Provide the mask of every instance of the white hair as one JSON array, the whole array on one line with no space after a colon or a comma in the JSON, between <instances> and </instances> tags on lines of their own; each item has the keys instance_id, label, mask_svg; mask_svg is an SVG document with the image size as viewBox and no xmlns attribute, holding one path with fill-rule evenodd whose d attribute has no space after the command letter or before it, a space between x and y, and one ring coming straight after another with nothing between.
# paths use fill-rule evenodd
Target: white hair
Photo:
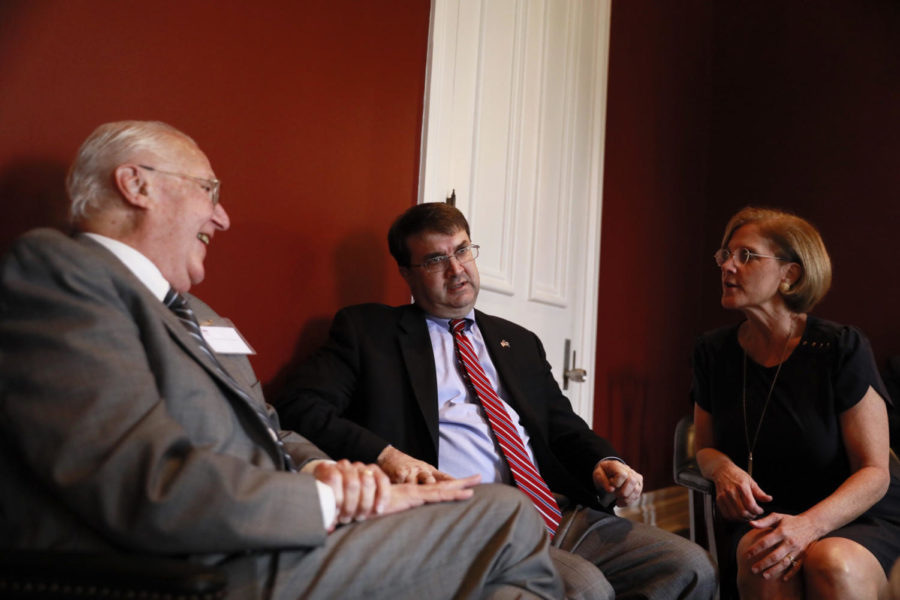
<instances>
[{"instance_id":1,"label":"white hair","mask_svg":"<svg viewBox=\"0 0 900 600\"><path fill-rule=\"evenodd\" d=\"M164 151L164 143L174 136L185 139L195 144L191 138L174 127L159 121L131 121L109 122L100 126L83 142L69 171L67 178L67 189L70 201L69 217L76 224L89 217L91 213L102 208L107 203L117 197L113 174L116 167L130 159L137 151L147 149L160 152Z\"/></svg>"}]
</instances>

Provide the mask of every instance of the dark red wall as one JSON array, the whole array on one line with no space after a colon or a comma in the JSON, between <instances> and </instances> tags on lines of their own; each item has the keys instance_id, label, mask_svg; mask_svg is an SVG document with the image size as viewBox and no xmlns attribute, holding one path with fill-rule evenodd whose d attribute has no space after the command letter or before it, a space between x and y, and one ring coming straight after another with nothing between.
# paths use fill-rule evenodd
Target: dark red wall
<instances>
[{"instance_id":1,"label":"dark red wall","mask_svg":"<svg viewBox=\"0 0 900 600\"><path fill-rule=\"evenodd\" d=\"M818 225L833 260L834 278L832 291L814 312L821 316L861 327L869 336L879 360L900 353L900 321L895 310L900 297L900 271L894 263L900 214L900 36L900 2L876 1L825 3L812 10L801 3L771 1L740 4L740 9L717 10L713 70L713 101L709 179L709 243L716 246L728 216L744 204L759 203L789 208ZM704 271L708 316L714 317L718 285L716 269ZM706 318L702 325L713 326L714 319Z\"/></svg>"},{"instance_id":2,"label":"dark red wall","mask_svg":"<svg viewBox=\"0 0 900 600\"><path fill-rule=\"evenodd\" d=\"M223 184L223 203L233 218L233 229L215 239L208 260L208 280L194 290L236 323L260 354L252 360L262 380L277 387L279 373L293 355L305 355L323 339L326 324L338 306L363 300L403 303L408 295L385 249L384 234L392 217L415 201L429 7L423 0L307 0L303 2L121 1L5 0L0 13L0 252L17 233L36 225L62 224L64 171L80 142L98 123L121 118L163 119L193 135L208 154ZM879 359L900 352L896 255L900 143L900 5L890 0L816 4L763 0L750 3L614 1L612 13L596 387L596 430L609 437L646 476L648 489L670 484L671 431L677 419L688 411L689 355L695 334L736 317L719 308L717 274L711 258L728 215L749 202L795 209L820 225L835 262L835 286L817 314L861 326L870 335Z\"/></svg>"},{"instance_id":3,"label":"dark red wall","mask_svg":"<svg viewBox=\"0 0 900 600\"><path fill-rule=\"evenodd\" d=\"M719 307L719 278L711 258L729 216L746 204L772 205L795 211L817 224L834 259L834 288L815 314L859 326L869 335L879 361L900 352L900 320L895 316L900 289L895 261L900 171L896 166L900 150L900 3L883 1L808 4L770 0L740 3L715 3L698 0L665 4L643 0L614 0L612 14L597 357L595 429L614 440L625 456L645 473L647 489L671 485L672 432L678 419L689 411L690 353L696 334L740 317Z\"/></svg>"},{"instance_id":4,"label":"dark red wall","mask_svg":"<svg viewBox=\"0 0 900 600\"><path fill-rule=\"evenodd\" d=\"M222 202L232 218L232 230L215 237L207 262L207 281L193 290L236 323L259 354L252 359L262 381L271 381L294 353L305 354L321 341L333 311L345 304L363 301L405 302L408 293L386 250L385 233L393 216L415 202L430 2L419 0L364 2L355 0L245 1L166 0L151 2L96 0L89 2L6 0L0 6L0 197L4 215L0 228L0 252L17 233L37 225L61 224L64 213L64 173L80 142L101 122L129 118L166 120L195 138L210 158L222 185Z\"/></svg>"},{"instance_id":5,"label":"dark red wall","mask_svg":"<svg viewBox=\"0 0 900 600\"><path fill-rule=\"evenodd\" d=\"M614 1L612 11L599 303L594 429L611 440L625 458L645 475L647 489L670 484L662 475L671 457L673 423L687 410L686 384L689 380L689 348L697 326L697 303L701 290L701 276L696 261L704 252L702 214L705 204L711 82L709 76L711 13L707 2L662 3Z\"/></svg>"}]
</instances>

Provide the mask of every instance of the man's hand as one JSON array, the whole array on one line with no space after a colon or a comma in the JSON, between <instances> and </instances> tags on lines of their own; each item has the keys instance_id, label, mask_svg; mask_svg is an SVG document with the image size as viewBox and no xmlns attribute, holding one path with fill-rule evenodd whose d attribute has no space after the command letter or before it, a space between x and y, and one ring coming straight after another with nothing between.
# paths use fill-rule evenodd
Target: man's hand
<instances>
[{"instance_id":1,"label":"man's hand","mask_svg":"<svg viewBox=\"0 0 900 600\"><path fill-rule=\"evenodd\" d=\"M403 511L423 504L462 500L470 498L473 493L472 487L480 482L481 475L477 474L465 478L448 480L430 484L423 484L409 483L393 485L389 502L385 508L384 514L390 514Z\"/></svg>"},{"instance_id":2,"label":"man's hand","mask_svg":"<svg viewBox=\"0 0 900 600\"><path fill-rule=\"evenodd\" d=\"M642 492L643 482L643 476L618 460L607 459L599 462L593 473L594 483L597 489L615 494L617 506L628 506L636 503L639 499Z\"/></svg>"},{"instance_id":3,"label":"man's hand","mask_svg":"<svg viewBox=\"0 0 900 600\"><path fill-rule=\"evenodd\" d=\"M391 501L391 484L386 474L377 465L368 465L358 462L350 463L346 458L335 463L321 462L315 467L313 474L317 479L330 487L334 493L337 510L336 518L338 523L346 524L356 520L364 520L375 515L384 514Z\"/></svg>"},{"instance_id":4,"label":"man's hand","mask_svg":"<svg viewBox=\"0 0 900 600\"><path fill-rule=\"evenodd\" d=\"M397 513L424 504L468 499L474 493L470 488L480 482L480 474L456 480L452 479L429 484L408 483L392 485L386 474L376 465L368 465L343 459L335 463L323 461L314 467L313 474L316 479L329 486L334 492L337 510L336 523L345 524L381 515Z\"/></svg>"},{"instance_id":5,"label":"man's hand","mask_svg":"<svg viewBox=\"0 0 900 600\"><path fill-rule=\"evenodd\" d=\"M433 484L439 481L452 481L453 477L437 469L431 465L406 454L389 445L380 454L377 459L377 463L390 479L391 482L396 484L405 483Z\"/></svg>"}]
</instances>

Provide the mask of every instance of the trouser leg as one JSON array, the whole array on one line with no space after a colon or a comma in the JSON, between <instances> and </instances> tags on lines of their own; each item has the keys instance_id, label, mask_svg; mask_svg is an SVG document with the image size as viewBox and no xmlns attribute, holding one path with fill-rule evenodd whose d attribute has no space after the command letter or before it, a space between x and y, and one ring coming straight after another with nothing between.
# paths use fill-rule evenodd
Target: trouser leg
<instances>
[{"instance_id":1,"label":"trouser leg","mask_svg":"<svg viewBox=\"0 0 900 600\"><path fill-rule=\"evenodd\" d=\"M583 557L598 567L615 590L617 600L633 599L666 600L687 598L701 600L713 598L716 588L716 572L709 555L697 545L676 535L646 524L632 522L601 511L580 507L567 513L553 544Z\"/></svg>"},{"instance_id":2,"label":"trouser leg","mask_svg":"<svg viewBox=\"0 0 900 600\"><path fill-rule=\"evenodd\" d=\"M444 598L561 598L563 593L562 583L548 554L549 542L541 519L527 498L509 486L485 485L475 487L475 495L467 501L427 505L397 514L340 527L330 534L325 545L305 553L282 552L275 597L279 599L310 598L423 599L436 600Z\"/></svg>"}]
</instances>

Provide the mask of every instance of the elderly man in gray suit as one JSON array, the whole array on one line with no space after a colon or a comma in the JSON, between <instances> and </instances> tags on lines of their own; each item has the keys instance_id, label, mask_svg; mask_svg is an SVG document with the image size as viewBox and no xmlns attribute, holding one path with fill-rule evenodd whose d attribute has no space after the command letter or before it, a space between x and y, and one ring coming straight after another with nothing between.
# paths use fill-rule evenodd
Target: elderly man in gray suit
<instances>
[{"instance_id":1,"label":"elderly man in gray suit","mask_svg":"<svg viewBox=\"0 0 900 600\"><path fill-rule=\"evenodd\" d=\"M229 218L219 199L219 184L206 156L186 134L159 122L119 122L102 125L83 144L67 179L75 236L48 230L33 231L18 239L0 269L0 544L14 548L46 548L175 555L221 567L229 578L229 598L322 598L383 598L560 597L563 586L547 554L548 539L539 518L522 495L504 486L473 486L477 478L426 486L392 485L378 466L332 460L299 435L281 430L245 357L222 349L199 324L222 327L217 337L238 337L217 314L187 291L204 278L204 258L216 233L229 229Z\"/></svg>"}]
</instances>

